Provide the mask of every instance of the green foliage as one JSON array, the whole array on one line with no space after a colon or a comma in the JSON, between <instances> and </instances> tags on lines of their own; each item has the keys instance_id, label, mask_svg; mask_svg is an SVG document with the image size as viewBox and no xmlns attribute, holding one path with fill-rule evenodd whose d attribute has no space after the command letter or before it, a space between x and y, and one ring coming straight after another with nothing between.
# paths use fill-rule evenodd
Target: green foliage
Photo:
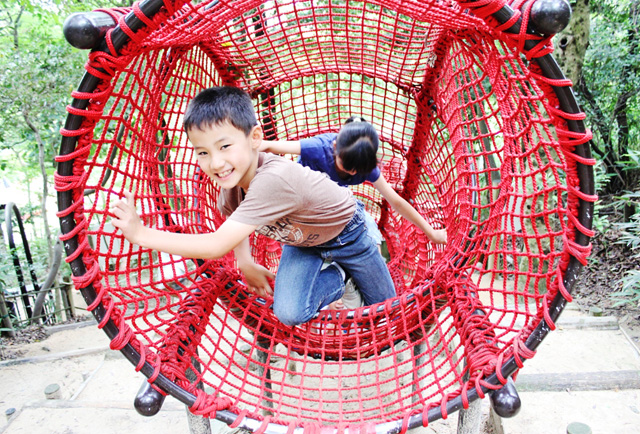
<instances>
[{"instance_id":1,"label":"green foliage","mask_svg":"<svg viewBox=\"0 0 640 434\"><path fill-rule=\"evenodd\" d=\"M640 86L640 75L638 69L640 62L640 52L632 45L634 42L633 33L637 32L638 23L632 18L632 0L622 0L613 2L596 0L592 3L592 21L590 43L585 60L586 74L590 82L594 85L593 89L602 104L612 110L617 98L617 92L611 92L615 89L621 89L632 91ZM629 72L628 78L624 82L619 82L620 73L623 68L627 68Z\"/></svg>"},{"instance_id":2,"label":"green foliage","mask_svg":"<svg viewBox=\"0 0 640 434\"><path fill-rule=\"evenodd\" d=\"M628 270L625 275L620 281L622 288L621 290L612 294L612 297L617 300L617 305L629 303L636 303L640 302L640 270ZM616 242L626 245L631 251L634 258L640 258L640 212L636 212L631 218L629 222L615 224L616 228L620 229L621 233L620 239ZM618 207L632 205L636 207L640 206L640 191L636 192L629 192L619 197L615 205Z\"/></svg>"},{"instance_id":3,"label":"green foliage","mask_svg":"<svg viewBox=\"0 0 640 434\"><path fill-rule=\"evenodd\" d=\"M640 53L630 44L634 42L629 34L637 31L638 22L634 22L632 3L638 3L631 0L618 0L614 1L602 0L591 0L592 17L590 43L585 60L586 72L594 85L599 97L609 106L615 103L616 93L606 92L606 86L622 87L631 91L640 85L640 76L636 68L640 63ZM624 83L617 83L622 68L632 68L631 74Z\"/></svg>"},{"instance_id":4,"label":"green foliage","mask_svg":"<svg viewBox=\"0 0 640 434\"><path fill-rule=\"evenodd\" d=\"M636 171L640 169L640 150L629 149L627 153L623 155L619 162L622 170L629 171Z\"/></svg>"},{"instance_id":5,"label":"green foliage","mask_svg":"<svg viewBox=\"0 0 640 434\"><path fill-rule=\"evenodd\" d=\"M640 150L640 101L638 97L640 90L640 3L636 0L592 0L590 4L591 8L591 33L588 49L586 53L581 83L577 86L580 103L587 114L590 125L594 134L593 149L605 163L607 173L614 176L606 187L606 193L615 193L622 189L635 189L640 175L640 163L633 166L626 165L621 161L633 151Z\"/></svg>"},{"instance_id":6,"label":"green foliage","mask_svg":"<svg viewBox=\"0 0 640 434\"><path fill-rule=\"evenodd\" d=\"M61 139L59 132L66 117L65 107L71 100L71 93L77 86L84 72L83 66L87 58L87 52L78 50L70 46L64 38L62 31L63 20L72 12L91 10L100 7L129 6L130 1L99 1L79 2L64 0L32 1L0 0L0 126L0 178L15 175L15 171L30 171L23 179L32 179L38 175L38 152L34 136L38 132L46 146L45 161L49 161L48 173L53 174L53 158Z\"/></svg>"},{"instance_id":7,"label":"green foliage","mask_svg":"<svg viewBox=\"0 0 640 434\"><path fill-rule=\"evenodd\" d=\"M603 233L611 227L611 223L608 215L604 215L600 213L600 207L601 201L597 201L595 204L595 211L593 221L593 229L599 233Z\"/></svg>"},{"instance_id":8,"label":"green foliage","mask_svg":"<svg viewBox=\"0 0 640 434\"><path fill-rule=\"evenodd\" d=\"M14 268L12 263L10 260L10 252L6 252L9 254L0 255L0 291L3 291L7 288L9 288L16 284L17 282L14 277Z\"/></svg>"},{"instance_id":9,"label":"green foliage","mask_svg":"<svg viewBox=\"0 0 640 434\"><path fill-rule=\"evenodd\" d=\"M0 213L0 224L4 235L0 240L3 245L0 249L0 289L9 288L14 288L18 286L17 274L13 262L14 255L19 259L23 274L27 283L31 283L27 258L25 249L22 243L22 237L19 231L19 227L14 217L12 226L13 230L13 239L16 247L11 250L6 242L7 236L6 232L7 228L5 218L4 211ZM46 241L40 238L30 236L29 224L34 222L30 212L23 209L21 211L28 244L33 263L33 269L40 283L44 280L47 272L47 260L48 254ZM33 207L32 211L37 210L37 207Z\"/></svg>"},{"instance_id":10,"label":"green foliage","mask_svg":"<svg viewBox=\"0 0 640 434\"><path fill-rule=\"evenodd\" d=\"M54 170L53 155L60 139L59 129L64 120L65 108L71 88L69 82L72 77L78 77L82 66L81 54L73 51L63 39L59 15L53 4L47 3L52 9L36 8L38 13L29 12L36 6L27 7L23 4L14 4L3 12L11 17L11 38L2 38L0 46L0 107L0 121L4 127L0 143L0 153L3 161L1 177L15 177L15 171L25 172L19 183L35 191L43 191L43 172L50 177ZM40 156L39 142L44 150L44 155ZM7 159L12 159L13 165L6 164Z\"/></svg>"},{"instance_id":11,"label":"green foliage","mask_svg":"<svg viewBox=\"0 0 640 434\"><path fill-rule=\"evenodd\" d=\"M602 200L597 200L594 207L593 225L593 229L602 234L612 226L609 220L609 216L600 212L602 208ZM607 172L603 162L600 160L596 160L596 164L594 170L594 178L596 191L603 191L610 181L612 175Z\"/></svg>"},{"instance_id":12,"label":"green foliage","mask_svg":"<svg viewBox=\"0 0 640 434\"><path fill-rule=\"evenodd\" d=\"M55 169L54 158L61 137L59 131L65 118L65 107L70 99L70 78L80 76L83 60L82 54L70 47L63 38L60 16L61 6L53 2L22 2L4 3L0 13L6 19L0 33L0 123L2 127L0 135L0 179L12 179L12 197L20 208L35 200L41 209L39 224L48 247L52 248L52 236L48 220L47 203L53 201L53 190L50 186L50 180Z\"/></svg>"},{"instance_id":13,"label":"green foliage","mask_svg":"<svg viewBox=\"0 0 640 434\"><path fill-rule=\"evenodd\" d=\"M49 223L45 221L47 199L52 209L55 196L51 182L55 167L54 158L61 139L59 132L66 118L66 106L71 100L71 93L77 86L82 75L87 54L70 46L63 37L62 28L63 20L72 12L110 5L60 0L0 0L0 183L11 185L12 195L22 213L29 239L36 274L41 284L46 275L50 254ZM18 284L12 258L3 246L0 261L0 287L15 288ZM23 249L19 246L16 250L22 266L26 281L30 283L30 275ZM18 244L20 240L19 234L14 236ZM0 201L5 203L8 198L2 197ZM50 224L57 229L57 221Z\"/></svg>"},{"instance_id":14,"label":"green foliage","mask_svg":"<svg viewBox=\"0 0 640 434\"><path fill-rule=\"evenodd\" d=\"M619 223L615 224L616 228L621 229L621 236L618 243L627 245L633 252L637 252L635 256L640 257L640 212L636 212L631 218L629 222ZM618 209L631 205L637 209L640 205L640 191L636 192L628 192L618 197L614 205Z\"/></svg>"},{"instance_id":15,"label":"green foliage","mask_svg":"<svg viewBox=\"0 0 640 434\"><path fill-rule=\"evenodd\" d=\"M635 304L640 303L640 270L629 270L621 280L622 285L622 289L611 296L618 301L614 305L631 304Z\"/></svg>"}]
</instances>

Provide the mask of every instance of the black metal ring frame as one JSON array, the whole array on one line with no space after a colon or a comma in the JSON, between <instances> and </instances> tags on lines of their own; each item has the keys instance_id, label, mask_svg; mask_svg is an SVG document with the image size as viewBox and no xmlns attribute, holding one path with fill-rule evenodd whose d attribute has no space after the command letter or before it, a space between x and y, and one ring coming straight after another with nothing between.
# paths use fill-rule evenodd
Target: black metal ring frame
<instances>
[{"instance_id":1,"label":"black metal ring frame","mask_svg":"<svg viewBox=\"0 0 640 434\"><path fill-rule=\"evenodd\" d=\"M153 383L191 408L197 398L160 374ZM552 86L559 101L561 110L570 114L582 113L570 86ZM547 79L565 79L564 75L551 53L532 60L536 62ZM595 195L595 185L591 166L577 162L577 173L580 183L580 191L587 195ZM564 286L570 294L583 265L572 255L563 278ZM530 335L525 344L528 349L535 350L552 328L543 319ZM591 230L594 203L579 198L578 217L580 224ZM160 0L143 0L138 7L150 19L162 9L164 2ZM555 322L568 302L559 292L549 307L549 317ZM78 88L78 92L91 93L98 85L101 80L87 71ZM375 428L377 433L395 434L401 432L404 420L376 424ZM118 50L131 40L117 25L112 32L113 47ZM69 136L62 138L59 155L67 155L76 149L77 137ZM63 212L73 205L71 191L60 191L58 195L58 209ZM139 364L140 354L131 344L127 344L120 351L134 366ZM510 376L519 368L513 355L502 365L501 374L504 379ZM514 15L514 11L506 5L492 15L499 23L504 24ZM84 117L69 113L64 128L72 131L79 129ZM263 422L245 417L236 428L251 431L258 430ZM74 229L76 224L72 216L68 215L60 218L61 232L66 235ZM125 18L126 25L135 32L143 27L144 23L131 12ZM74 276L82 276L87 272L82 258L78 257L70 263ZM238 415L227 410L217 411L216 419L228 424L235 422ZM463 408L463 401L460 395L446 403L446 412L450 414ZM583 121L566 119L570 132L581 133L587 132ZM109 318L103 329L111 340L120 333L117 325ZM90 285L80 291L88 304L93 303L97 296L94 286ZM73 161L59 162L58 173L62 176L72 176ZM574 153L583 158L591 158L590 146L588 142L576 146ZM422 413L410 416L405 428L412 429L423 425ZM266 431L275 434L286 434L289 427L269 422ZM74 253L79 246L77 237L73 237L64 242L67 255ZM577 230L574 242L581 246L587 246L591 238ZM428 411L427 418L429 422L440 419L443 415L439 406ZM92 312L97 321L101 322L107 313L101 302ZM140 371L148 378L154 374L154 367L146 361ZM89 101L74 99L70 105L77 109L86 109ZM504 32L519 34L522 24L521 19ZM484 380L495 386L502 386L497 374L493 374ZM476 388L467 391L468 403L479 398ZM94 50L110 52L104 39ZM528 39L524 44L527 50L534 48L536 42ZM481 386L483 393L491 392L486 386ZM294 432L301 434L303 430L299 426Z\"/></svg>"}]
</instances>

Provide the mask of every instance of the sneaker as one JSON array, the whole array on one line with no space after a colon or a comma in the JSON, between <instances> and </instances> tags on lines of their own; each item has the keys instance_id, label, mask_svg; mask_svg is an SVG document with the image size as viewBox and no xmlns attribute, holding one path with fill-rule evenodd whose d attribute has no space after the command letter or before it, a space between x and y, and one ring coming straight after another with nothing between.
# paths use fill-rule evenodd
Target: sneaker
<instances>
[{"instance_id":1,"label":"sneaker","mask_svg":"<svg viewBox=\"0 0 640 434\"><path fill-rule=\"evenodd\" d=\"M345 309L356 309L364 306L364 301L361 292L357 288L353 279L354 278L349 278L345 285L345 291L342 297L342 303Z\"/></svg>"}]
</instances>

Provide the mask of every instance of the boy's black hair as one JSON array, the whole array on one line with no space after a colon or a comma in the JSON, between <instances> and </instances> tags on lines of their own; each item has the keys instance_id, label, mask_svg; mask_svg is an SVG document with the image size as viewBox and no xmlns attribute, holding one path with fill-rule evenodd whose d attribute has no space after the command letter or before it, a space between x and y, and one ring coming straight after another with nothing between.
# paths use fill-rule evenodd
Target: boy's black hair
<instances>
[{"instance_id":1,"label":"boy's black hair","mask_svg":"<svg viewBox=\"0 0 640 434\"><path fill-rule=\"evenodd\" d=\"M367 175L377 166L377 152L379 144L379 137L373 125L367 122L362 118L357 116L353 116L346 120L336 139L336 156L340 157L343 168L347 171L355 170L358 174Z\"/></svg>"},{"instance_id":2,"label":"boy's black hair","mask_svg":"<svg viewBox=\"0 0 640 434\"><path fill-rule=\"evenodd\" d=\"M253 103L249 95L242 89L229 86L207 88L197 94L190 102L186 110L183 121L183 127L187 133L194 128L201 130L228 122L236 128L242 131L248 136L257 122Z\"/></svg>"}]
</instances>

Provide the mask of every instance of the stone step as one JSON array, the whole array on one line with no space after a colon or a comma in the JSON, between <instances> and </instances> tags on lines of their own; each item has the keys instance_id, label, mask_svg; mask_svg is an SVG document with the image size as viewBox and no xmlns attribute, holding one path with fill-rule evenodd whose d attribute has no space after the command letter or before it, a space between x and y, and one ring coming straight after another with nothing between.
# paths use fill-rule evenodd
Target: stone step
<instances>
[{"instance_id":1,"label":"stone step","mask_svg":"<svg viewBox=\"0 0 640 434\"><path fill-rule=\"evenodd\" d=\"M518 375L516 382L516 387L519 392L538 392L547 391L551 392L572 391L626 390L635 389L640 389L640 370L621 370L617 371L570 372L562 373L547 373L531 374L523 373Z\"/></svg>"}]
</instances>

